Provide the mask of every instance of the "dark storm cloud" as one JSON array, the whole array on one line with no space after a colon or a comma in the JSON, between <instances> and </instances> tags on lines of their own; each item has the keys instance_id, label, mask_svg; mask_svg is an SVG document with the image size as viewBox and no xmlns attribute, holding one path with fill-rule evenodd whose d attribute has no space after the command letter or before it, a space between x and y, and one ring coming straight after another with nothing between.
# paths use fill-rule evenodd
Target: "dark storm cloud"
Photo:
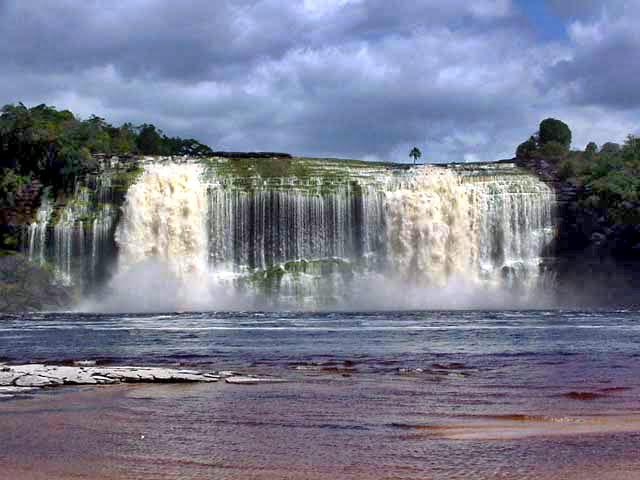
<instances>
[{"instance_id":1,"label":"dark storm cloud","mask_svg":"<svg viewBox=\"0 0 640 480\"><path fill-rule=\"evenodd\" d=\"M217 148L285 150L295 153L406 160L409 147L420 144L429 160L493 159L511 154L515 145L535 129L537 122L551 112L579 119L578 104L592 102L582 92L597 92L599 83L585 75L594 61L603 62L629 46L625 43L612 44L610 56L604 56L605 45L590 44L583 48L577 26L572 45L536 44L527 19L510 0L430 0L391 2L387 0L236 0L175 2L167 0L87 1L75 0L0 0L0 102L50 103L88 115L95 112L113 122L153 122L172 135L196 136ZM587 19L586 10L573 14L564 3L565 14ZM612 79L627 88L624 77ZM550 77L559 84L548 89Z\"/></svg>"},{"instance_id":2,"label":"dark storm cloud","mask_svg":"<svg viewBox=\"0 0 640 480\"><path fill-rule=\"evenodd\" d=\"M241 21L252 8L245 2L218 2L204 1L184 3L163 1L153 2L135 0L125 2L68 1L7 2L0 24L4 40L0 51L13 67L32 72L76 72L88 68L112 65L124 76L164 77L191 80L202 77L215 78L221 72L270 52L277 52L281 39L276 35L268 35L255 32ZM271 12L261 12L264 32L276 31L278 17Z\"/></svg>"},{"instance_id":3,"label":"dark storm cloud","mask_svg":"<svg viewBox=\"0 0 640 480\"><path fill-rule=\"evenodd\" d=\"M32 0L28 2L7 0L3 5L0 27L4 40L0 46L0 52L10 65L29 71L44 72L66 72L112 64L124 76L144 75L189 80L222 78L226 72L239 68L238 74L265 58L277 58L295 46L314 47L341 43L352 38L362 38L404 33L453 18L458 22L465 18L488 19L505 16L509 3L481 1L470 7L460 0L449 1L443 6L441 2L402 2L398 5L384 0L347 3L340 10L322 6L331 2L308 2L319 6L304 8L300 2L238 0L226 1L197 0L188 2L131 0L118 2L65 0Z\"/></svg>"},{"instance_id":4,"label":"dark storm cloud","mask_svg":"<svg viewBox=\"0 0 640 480\"><path fill-rule=\"evenodd\" d=\"M604 6L600 5L602 11L600 16L590 20L573 22L568 31L575 45L574 53L571 58L560 62L552 69L548 81L557 84L568 84L572 100L579 104L589 104L613 107L619 109L634 109L640 107L640 91L637 86L637 79L640 75L640 31L637 26L638 1L614 1Z\"/></svg>"}]
</instances>

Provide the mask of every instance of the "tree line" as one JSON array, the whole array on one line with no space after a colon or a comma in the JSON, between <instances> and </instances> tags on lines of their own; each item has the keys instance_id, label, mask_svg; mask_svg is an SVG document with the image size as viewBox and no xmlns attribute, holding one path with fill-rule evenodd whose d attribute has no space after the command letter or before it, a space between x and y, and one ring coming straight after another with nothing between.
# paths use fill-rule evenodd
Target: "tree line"
<instances>
[{"instance_id":1,"label":"tree line","mask_svg":"<svg viewBox=\"0 0 640 480\"><path fill-rule=\"evenodd\" d=\"M583 207L600 211L612 222L626 224L640 224L640 137L629 134L623 144L608 141L599 147L595 142L589 142L584 150L571 150L572 135L569 126L560 120L549 118L540 123L539 131L517 147L516 156L521 159L536 158L544 159L556 169L558 178L578 188L579 202Z\"/></svg>"},{"instance_id":2,"label":"tree line","mask_svg":"<svg viewBox=\"0 0 640 480\"><path fill-rule=\"evenodd\" d=\"M128 122L114 127L103 118L93 115L83 121L68 110L58 110L54 107L43 104L30 108L20 103L3 106L0 115L0 199L3 191L14 190L21 184L34 176L46 184L67 188L73 184L77 176L97 168L97 163L91 154L122 155L132 154L206 156L213 154L210 147L192 138L169 137L153 124L134 125Z\"/></svg>"}]
</instances>

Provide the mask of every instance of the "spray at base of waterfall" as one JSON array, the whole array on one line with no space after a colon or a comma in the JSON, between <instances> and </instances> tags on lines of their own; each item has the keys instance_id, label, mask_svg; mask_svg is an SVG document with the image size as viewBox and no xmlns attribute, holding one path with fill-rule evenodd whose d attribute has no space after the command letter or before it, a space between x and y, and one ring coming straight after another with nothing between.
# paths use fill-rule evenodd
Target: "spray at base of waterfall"
<instances>
[{"instance_id":1,"label":"spray at base of waterfall","mask_svg":"<svg viewBox=\"0 0 640 480\"><path fill-rule=\"evenodd\" d=\"M542 309L554 307L554 298L542 289L533 294L530 289L508 288L502 285L483 285L473 284L461 277L451 277L444 286L432 287L419 286L391 275L378 274L358 279L339 297L328 303L319 302L318 298L311 296L307 298L265 297L261 292L237 288L237 276L214 273L187 283L161 262L149 260L138 264L114 277L109 287L97 297L86 300L76 307L77 311L103 313L151 313L217 311L270 311L277 310L300 311L374 311L435 310L477 310Z\"/></svg>"},{"instance_id":2,"label":"spray at base of waterfall","mask_svg":"<svg viewBox=\"0 0 640 480\"><path fill-rule=\"evenodd\" d=\"M165 262L152 259L138 263L115 275L106 289L98 295L84 301L76 307L76 311L86 312L123 313L151 313L226 310L242 310L247 304L248 299L236 291L232 285L233 280L229 278L197 275L190 279L177 275Z\"/></svg>"},{"instance_id":3,"label":"spray at base of waterfall","mask_svg":"<svg viewBox=\"0 0 640 480\"><path fill-rule=\"evenodd\" d=\"M385 310L389 311L418 310L480 310L543 309L550 308L555 304L551 292L542 289L533 291L516 287L472 283L460 276L450 277L444 285L431 287L418 285L390 276L369 279L361 284L350 298L338 310Z\"/></svg>"}]
</instances>

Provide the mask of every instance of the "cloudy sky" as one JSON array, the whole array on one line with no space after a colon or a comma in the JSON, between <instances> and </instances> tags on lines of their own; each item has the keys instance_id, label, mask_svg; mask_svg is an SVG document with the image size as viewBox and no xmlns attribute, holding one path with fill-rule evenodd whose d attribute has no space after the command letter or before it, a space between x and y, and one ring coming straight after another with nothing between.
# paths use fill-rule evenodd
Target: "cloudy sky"
<instances>
[{"instance_id":1,"label":"cloudy sky","mask_svg":"<svg viewBox=\"0 0 640 480\"><path fill-rule=\"evenodd\" d=\"M0 0L0 103L52 104L87 117L94 112L112 122L152 122L171 135L194 137L222 150L275 150L307 155L409 161L408 152L414 144L421 148L427 161L474 161L511 157L516 145L534 132L541 119L551 116L565 120L574 131L574 146L582 149L587 142L622 141L629 132L638 133L640 108L640 0L186 0Z\"/></svg>"}]
</instances>

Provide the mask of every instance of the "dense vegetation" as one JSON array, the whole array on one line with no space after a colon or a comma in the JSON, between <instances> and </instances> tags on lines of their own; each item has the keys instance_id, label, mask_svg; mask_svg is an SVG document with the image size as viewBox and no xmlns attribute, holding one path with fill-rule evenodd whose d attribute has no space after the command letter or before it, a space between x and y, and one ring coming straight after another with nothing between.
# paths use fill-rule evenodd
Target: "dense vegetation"
<instances>
[{"instance_id":1,"label":"dense vegetation","mask_svg":"<svg viewBox=\"0 0 640 480\"><path fill-rule=\"evenodd\" d=\"M610 142L603 144L601 148L591 141L584 150L570 150L571 132L568 126L559 120L547 119L541 123L539 132L517 148L516 156L520 158L541 158L550 162L555 169L559 179L575 186L578 192L578 200L583 208L597 210L607 217L610 223L629 224L640 224L640 138L629 134L623 145Z\"/></svg>"},{"instance_id":2,"label":"dense vegetation","mask_svg":"<svg viewBox=\"0 0 640 480\"><path fill-rule=\"evenodd\" d=\"M194 139L185 139L167 136L152 124L144 124L137 126L127 123L117 127L94 115L83 121L67 110L60 110L44 104L29 108L21 103L16 105L6 105L0 113L0 207L10 206L12 195L23 184L36 177L44 183L62 189L72 187L76 176L97 169L97 164L91 154L122 155L133 154L156 155L179 155L204 156L213 153L210 148Z\"/></svg>"}]
</instances>

